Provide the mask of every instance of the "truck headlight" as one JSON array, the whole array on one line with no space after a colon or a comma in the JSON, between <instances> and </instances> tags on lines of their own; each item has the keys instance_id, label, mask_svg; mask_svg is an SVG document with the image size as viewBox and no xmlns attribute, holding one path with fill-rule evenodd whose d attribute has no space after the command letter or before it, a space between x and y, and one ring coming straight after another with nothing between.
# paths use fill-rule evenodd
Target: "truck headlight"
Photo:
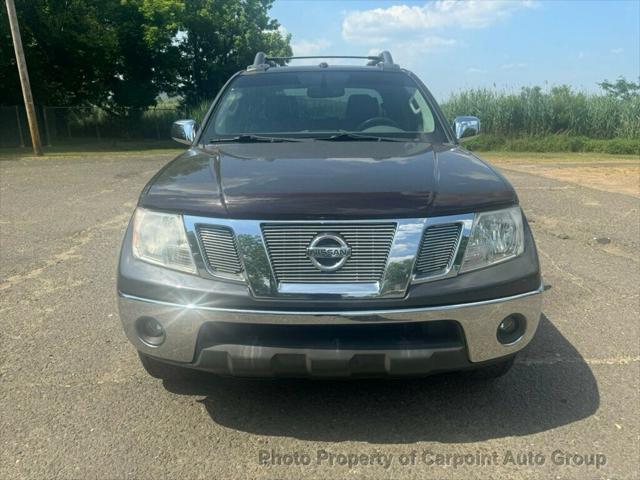
<instances>
[{"instance_id":1,"label":"truck headlight","mask_svg":"<svg viewBox=\"0 0 640 480\"><path fill-rule=\"evenodd\" d=\"M524 236L522 214L520 207L513 207L507 209L480 213L476 215L469 240L466 247L464 259L460 271L464 272L484 267L510 259L524 253Z\"/></svg>"},{"instance_id":2,"label":"truck headlight","mask_svg":"<svg viewBox=\"0 0 640 480\"><path fill-rule=\"evenodd\" d=\"M133 223L133 235L132 248L134 256L144 261L174 269L192 273L196 272L195 266L181 215L157 212L141 208L137 208L134 214Z\"/></svg>"}]
</instances>

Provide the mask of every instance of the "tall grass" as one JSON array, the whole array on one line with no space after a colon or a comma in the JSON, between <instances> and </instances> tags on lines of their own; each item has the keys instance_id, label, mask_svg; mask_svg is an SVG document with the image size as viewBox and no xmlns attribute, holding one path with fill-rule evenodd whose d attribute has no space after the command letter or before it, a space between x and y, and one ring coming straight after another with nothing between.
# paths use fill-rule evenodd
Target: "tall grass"
<instances>
[{"instance_id":1,"label":"tall grass","mask_svg":"<svg viewBox=\"0 0 640 480\"><path fill-rule=\"evenodd\" d=\"M624 99L609 95L587 94L573 91L569 86L558 86L544 92L540 87L523 88L519 93L509 93L486 89L472 89L456 93L441 105L445 114L450 120L459 115L477 115L481 120L483 132L501 137L544 136L561 134L599 139L623 138L636 139L640 137L640 95L636 94Z\"/></svg>"},{"instance_id":2,"label":"tall grass","mask_svg":"<svg viewBox=\"0 0 640 480\"><path fill-rule=\"evenodd\" d=\"M188 110L188 118L194 119L197 123L201 125L203 121L206 114L211 106L212 101L206 100L208 101L203 101L196 105L192 107Z\"/></svg>"}]
</instances>

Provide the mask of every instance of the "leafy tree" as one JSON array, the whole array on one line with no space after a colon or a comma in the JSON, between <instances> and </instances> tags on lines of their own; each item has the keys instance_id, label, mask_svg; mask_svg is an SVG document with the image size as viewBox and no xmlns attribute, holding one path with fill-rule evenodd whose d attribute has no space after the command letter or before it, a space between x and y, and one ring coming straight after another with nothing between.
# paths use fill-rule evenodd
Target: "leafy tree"
<instances>
[{"instance_id":1,"label":"leafy tree","mask_svg":"<svg viewBox=\"0 0 640 480\"><path fill-rule=\"evenodd\" d=\"M290 35L281 36L278 22L267 15L273 0L184 0L183 18L179 38L181 38L180 48L185 66L181 80L180 90L188 105L195 105L201 101L213 98L218 91L232 74L252 63L256 52L263 51L274 56L291 56Z\"/></svg>"},{"instance_id":2,"label":"leafy tree","mask_svg":"<svg viewBox=\"0 0 640 480\"><path fill-rule=\"evenodd\" d=\"M40 103L63 105L80 103L84 100L97 103L104 99L104 80L108 75L117 53L117 41L116 30L99 22L96 2L33 0L17 0L16 4L35 102ZM19 81L6 12L3 8L0 29L0 103L22 103Z\"/></svg>"},{"instance_id":3,"label":"leafy tree","mask_svg":"<svg viewBox=\"0 0 640 480\"><path fill-rule=\"evenodd\" d=\"M17 0L17 7L34 96L37 103L52 105L98 105L114 113L123 113L123 107L146 107L154 103L157 94L169 85L167 81L179 58L178 48L171 45L171 29L176 30L176 24L171 25L162 17L148 15L144 7L154 2L146 0ZM3 46L0 52L0 103L20 103L20 89L11 42L3 40ZM4 9L0 32L2 39L11 40Z\"/></svg>"},{"instance_id":4,"label":"leafy tree","mask_svg":"<svg viewBox=\"0 0 640 480\"><path fill-rule=\"evenodd\" d=\"M610 95L622 99L628 99L635 95L640 94L640 83L635 83L627 80L621 76L613 83L605 79L603 82L597 83L601 88Z\"/></svg>"},{"instance_id":5,"label":"leafy tree","mask_svg":"<svg viewBox=\"0 0 640 480\"><path fill-rule=\"evenodd\" d=\"M274 54L290 54L289 39L280 34L277 21L268 18L271 0L16 0L16 4L34 96L36 103L50 105L97 105L116 115L123 115L133 106L135 112L154 104L159 93L183 94L187 103L192 104L203 98L211 98L230 75L252 61L255 51L261 49ZM20 104L22 100L6 12L3 7L0 20L0 104Z\"/></svg>"}]
</instances>

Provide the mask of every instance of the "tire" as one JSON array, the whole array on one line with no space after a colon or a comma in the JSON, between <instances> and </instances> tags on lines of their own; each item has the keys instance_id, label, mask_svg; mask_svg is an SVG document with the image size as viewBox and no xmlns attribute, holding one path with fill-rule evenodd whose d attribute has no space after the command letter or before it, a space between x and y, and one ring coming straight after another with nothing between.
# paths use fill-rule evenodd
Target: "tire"
<instances>
[{"instance_id":1,"label":"tire","mask_svg":"<svg viewBox=\"0 0 640 480\"><path fill-rule=\"evenodd\" d=\"M174 381L187 380L193 376L194 372L187 368L165 363L138 351L138 354L142 365L148 374L155 378L170 381Z\"/></svg>"},{"instance_id":2,"label":"tire","mask_svg":"<svg viewBox=\"0 0 640 480\"><path fill-rule=\"evenodd\" d=\"M473 379L484 380L490 380L499 378L507 374L513 366L516 356L514 355L507 359L485 366L479 368L470 372Z\"/></svg>"}]
</instances>

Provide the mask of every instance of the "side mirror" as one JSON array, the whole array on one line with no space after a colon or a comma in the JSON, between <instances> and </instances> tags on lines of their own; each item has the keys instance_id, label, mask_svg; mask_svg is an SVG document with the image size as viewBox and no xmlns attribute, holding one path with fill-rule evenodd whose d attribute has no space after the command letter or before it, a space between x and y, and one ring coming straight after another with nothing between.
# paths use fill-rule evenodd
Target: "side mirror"
<instances>
[{"instance_id":1,"label":"side mirror","mask_svg":"<svg viewBox=\"0 0 640 480\"><path fill-rule=\"evenodd\" d=\"M468 138L478 135L480 132L480 121L477 117L471 116L460 116L455 118L454 123L454 130L456 137L459 141Z\"/></svg>"},{"instance_id":2,"label":"side mirror","mask_svg":"<svg viewBox=\"0 0 640 480\"><path fill-rule=\"evenodd\" d=\"M198 127L197 123L193 120L180 120L173 123L171 130L171 138L177 142L189 145L193 144L197 131Z\"/></svg>"}]
</instances>

